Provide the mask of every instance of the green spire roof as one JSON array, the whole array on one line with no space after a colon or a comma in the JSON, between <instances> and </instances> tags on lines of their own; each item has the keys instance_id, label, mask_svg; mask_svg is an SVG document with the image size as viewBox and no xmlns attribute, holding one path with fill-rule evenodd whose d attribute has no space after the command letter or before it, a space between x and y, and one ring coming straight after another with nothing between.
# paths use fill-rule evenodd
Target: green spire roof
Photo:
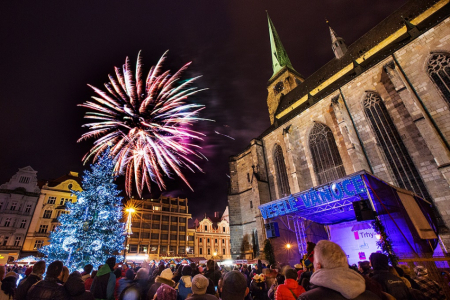
<instances>
[{"instance_id":1,"label":"green spire roof","mask_svg":"<svg viewBox=\"0 0 450 300\"><path fill-rule=\"evenodd\" d=\"M268 23L270 36L271 49L272 55L272 60L274 75L284 67L288 67L293 70L294 70L287 54L283 46L275 28L267 12Z\"/></svg>"}]
</instances>

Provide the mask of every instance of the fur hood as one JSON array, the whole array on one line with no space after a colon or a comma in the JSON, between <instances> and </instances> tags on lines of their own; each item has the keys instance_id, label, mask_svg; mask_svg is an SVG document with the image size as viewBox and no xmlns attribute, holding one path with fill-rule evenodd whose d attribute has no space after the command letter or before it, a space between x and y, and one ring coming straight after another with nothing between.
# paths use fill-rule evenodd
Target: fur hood
<instances>
[{"instance_id":1,"label":"fur hood","mask_svg":"<svg viewBox=\"0 0 450 300\"><path fill-rule=\"evenodd\" d=\"M345 298L350 299L355 298L364 292L366 287L364 278L359 274L355 271L347 267L340 267L332 269L320 269L314 272L311 277L310 282L315 285L331 289L336 291L342 294Z\"/></svg>"},{"instance_id":2,"label":"fur hood","mask_svg":"<svg viewBox=\"0 0 450 300\"><path fill-rule=\"evenodd\" d=\"M175 282L173 280L169 280L159 276L158 275L154 281L159 283L168 285L173 288L174 286L175 288Z\"/></svg>"}]
</instances>

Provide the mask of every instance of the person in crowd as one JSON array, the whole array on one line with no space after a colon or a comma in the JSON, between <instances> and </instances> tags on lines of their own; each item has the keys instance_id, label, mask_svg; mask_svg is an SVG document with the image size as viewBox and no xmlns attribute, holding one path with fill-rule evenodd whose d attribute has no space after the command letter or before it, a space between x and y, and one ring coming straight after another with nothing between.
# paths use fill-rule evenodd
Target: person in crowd
<instances>
[{"instance_id":1,"label":"person in crowd","mask_svg":"<svg viewBox=\"0 0 450 300\"><path fill-rule=\"evenodd\" d=\"M418 285L416 281L415 281L410 277L411 275L411 269L406 265L399 265L399 267L396 267L398 273L400 274L399 270L397 269L401 269L403 272L403 277L405 277L411 284L411 286L413 289L420 290L420 285Z\"/></svg>"},{"instance_id":2,"label":"person in crowd","mask_svg":"<svg viewBox=\"0 0 450 300\"><path fill-rule=\"evenodd\" d=\"M135 281L137 286L139 290L141 295L147 295L149 289L148 280L148 269L144 268L140 268L136 273Z\"/></svg>"},{"instance_id":3,"label":"person in crowd","mask_svg":"<svg viewBox=\"0 0 450 300\"><path fill-rule=\"evenodd\" d=\"M19 285L17 288L15 295L15 299L18 300L26 300L28 289L29 291L30 287L39 281L42 280L42 277L45 272L46 265L45 261L39 261L32 267L32 271L27 277L20 281Z\"/></svg>"},{"instance_id":4,"label":"person in crowd","mask_svg":"<svg viewBox=\"0 0 450 300\"><path fill-rule=\"evenodd\" d=\"M118 299L120 294L118 294L119 282L122 277L122 272L121 268L118 268L113 271L115 272L113 272L116 277L116 280L114 292L114 297L116 300Z\"/></svg>"},{"instance_id":5,"label":"person in crowd","mask_svg":"<svg viewBox=\"0 0 450 300\"><path fill-rule=\"evenodd\" d=\"M93 270L95 271L92 271L91 275L87 280L86 278L85 285L85 290L90 291L91 287L93 281L96 276L97 272L97 270Z\"/></svg>"},{"instance_id":6,"label":"person in crowd","mask_svg":"<svg viewBox=\"0 0 450 300\"><path fill-rule=\"evenodd\" d=\"M284 283L279 285L276 290L275 295L275 299L280 300L292 300L292 299L296 300L299 296L305 292L305 290L302 286L298 284L297 280L298 276L296 271L293 269L287 269L285 272L284 279L285 277Z\"/></svg>"},{"instance_id":7,"label":"person in crowd","mask_svg":"<svg viewBox=\"0 0 450 300\"><path fill-rule=\"evenodd\" d=\"M70 300L93 300L95 299L93 295L85 290L85 286L81 274L77 271L76 271L69 275L69 276L67 280L64 285L65 290L66 290Z\"/></svg>"},{"instance_id":8,"label":"person in crowd","mask_svg":"<svg viewBox=\"0 0 450 300\"><path fill-rule=\"evenodd\" d=\"M4 266L0 265L0 281L4 279L5 277L6 271L6 267L3 265Z\"/></svg>"},{"instance_id":9,"label":"person in crowd","mask_svg":"<svg viewBox=\"0 0 450 300\"><path fill-rule=\"evenodd\" d=\"M366 289L364 278L357 272L349 268L347 257L345 253L340 246L333 242L326 240L321 240L316 245L314 251L314 267L315 271L311 276L310 281L315 287L301 294L298 300L332 299L337 300L351 299L360 300L380 300L380 298Z\"/></svg>"},{"instance_id":10,"label":"person in crowd","mask_svg":"<svg viewBox=\"0 0 450 300\"><path fill-rule=\"evenodd\" d=\"M263 300L267 299L267 291L265 283L265 276L262 274L255 274L251 282L250 287L250 291L252 299L257 300Z\"/></svg>"},{"instance_id":11,"label":"person in crowd","mask_svg":"<svg viewBox=\"0 0 450 300\"><path fill-rule=\"evenodd\" d=\"M135 274L134 273L133 269L129 268L128 268L126 273L124 277L123 277L117 282L119 283L117 289L116 291L115 289L115 296L116 294L118 299L119 298L123 290L129 286L134 283Z\"/></svg>"},{"instance_id":12,"label":"person in crowd","mask_svg":"<svg viewBox=\"0 0 450 300\"><path fill-rule=\"evenodd\" d=\"M398 277L389 272L388 257L381 253L372 253L369 258L371 264L373 268L373 274L371 278L376 281L380 284L384 292L390 294L398 300L405 300L409 299L410 294L408 288L402 280Z\"/></svg>"},{"instance_id":13,"label":"person in crowd","mask_svg":"<svg viewBox=\"0 0 450 300\"><path fill-rule=\"evenodd\" d=\"M277 274L275 283L270 287L268 293L268 297L270 300L274 300L275 298L276 292L279 286L280 285L284 284L285 280L285 277L281 274Z\"/></svg>"},{"instance_id":14,"label":"person in crowd","mask_svg":"<svg viewBox=\"0 0 450 300\"><path fill-rule=\"evenodd\" d=\"M156 277L155 282L150 288L147 294L147 300L151 300L154 296L159 287L163 284L165 284L173 288L174 288L176 284L175 283L172 279L173 278L173 274L171 270L169 269L164 269L159 276Z\"/></svg>"},{"instance_id":15,"label":"person in crowd","mask_svg":"<svg viewBox=\"0 0 450 300\"><path fill-rule=\"evenodd\" d=\"M8 272L5 277L2 281L1 283L0 294L0 300L11 300L15 299L16 285L19 276L17 273L13 272Z\"/></svg>"},{"instance_id":16,"label":"person in crowd","mask_svg":"<svg viewBox=\"0 0 450 300\"><path fill-rule=\"evenodd\" d=\"M358 264L358 270L361 274L369 276L371 274L372 270L369 261L359 261Z\"/></svg>"},{"instance_id":17,"label":"person in crowd","mask_svg":"<svg viewBox=\"0 0 450 300\"><path fill-rule=\"evenodd\" d=\"M174 272L173 277L173 281L176 283L178 283L182 276L182 272L183 266L182 264L179 264L176 270L176 272ZM191 267L192 269L192 266Z\"/></svg>"},{"instance_id":18,"label":"person in crowd","mask_svg":"<svg viewBox=\"0 0 450 300\"><path fill-rule=\"evenodd\" d=\"M245 278L243 274L237 271L233 271L226 273L223 279L223 283L221 293L222 297L221 300L243 300L249 293L249 289Z\"/></svg>"},{"instance_id":19,"label":"person in crowd","mask_svg":"<svg viewBox=\"0 0 450 300\"><path fill-rule=\"evenodd\" d=\"M27 278L33 271L33 267L31 266L27 268L26 269L24 275L25 273L25 278Z\"/></svg>"},{"instance_id":20,"label":"person in crowd","mask_svg":"<svg viewBox=\"0 0 450 300\"><path fill-rule=\"evenodd\" d=\"M389 266L389 272L394 275L400 278L410 290L411 287L412 289L411 284L407 279L400 275L399 274L396 268L391 266ZM399 269L401 270L400 267ZM403 275L403 272L402 273Z\"/></svg>"},{"instance_id":21,"label":"person in crowd","mask_svg":"<svg viewBox=\"0 0 450 300\"><path fill-rule=\"evenodd\" d=\"M209 284L206 291L206 294L212 295L216 295L217 294L216 289L216 288L213 281L211 279L207 278L209 282ZM219 281L220 283L220 280Z\"/></svg>"},{"instance_id":22,"label":"person in crowd","mask_svg":"<svg viewBox=\"0 0 450 300\"><path fill-rule=\"evenodd\" d=\"M220 270L216 269L216 265L214 261L215 260L208 260L207 263L207 269L204 275L207 278L211 279L214 283L215 286L219 285L218 284L219 279L222 277Z\"/></svg>"},{"instance_id":23,"label":"person in crowd","mask_svg":"<svg viewBox=\"0 0 450 300\"><path fill-rule=\"evenodd\" d=\"M443 290L436 281L433 280L429 278L428 271L425 267L421 266L417 266L413 269L417 276L414 279L420 287L420 291L427 297L432 300L444 300L447 298L446 297Z\"/></svg>"},{"instance_id":24,"label":"person in crowd","mask_svg":"<svg viewBox=\"0 0 450 300\"><path fill-rule=\"evenodd\" d=\"M211 280L207 278L200 274L198 274L193 277L192 282L192 295L185 300L217 300L217 297L214 296L210 294L207 294L206 291L211 281Z\"/></svg>"},{"instance_id":25,"label":"person in crowd","mask_svg":"<svg viewBox=\"0 0 450 300\"><path fill-rule=\"evenodd\" d=\"M154 299L157 300L176 300L177 298L177 293L175 289L165 284L162 284L157 290Z\"/></svg>"},{"instance_id":26,"label":"person in crowd","mask_svg":"<svg viewBox=\"0 0 450 300\"><path fill-rule=\"evenodd\" d=\"M83 267L84 271L81 273L82 279L84 282L89 278L91 277L91 273L93 269L93 265L91 264L89 264Z\"/></svg>"},{"instance_id":27,"label":"person in crowd","mask_svg":"<svg viewBox=\"0 0 450 300\"><path fill-rule=\"evenodd\" d=\"M195 275L200 274L198 267L193 261L190 265L192 269L192 277L197 276Z\"/></svg>"},{"instance_id":28,"label":"person in crowd","mask_svg":"<svg viewBox=\"0 0 450 300\"><path fill-rule=\"evenodd\" d=\"M107 259L105 264L99 269L92 283L90 291L93 295L95 299L103 299L110 300L114 299L115 277L114 273L112 271L114 268L116 261L115 257L111 257Z\"/></svg>"},{"instance_id":29,"label":"person in crowd","mask_svg":"<svg viewBox=\"0 0 450 300\"><path fill-rule=\"evenodd\" d=\"M185 300L189 294L192 294L192 279L191 275L192 273L192 269L189 265L185 265L182 269L182 276L179 281L175 289L177 290L178 298L180 300Z\"/></svg>"},{"instance_id":30,"label":"person in crowd","mask_svg":"<svg viewBox=\"0 0 450 300\"><path fill-rule=\"evenodd\" d=\"M68 268L65 266L63 266L63 274L62 279L60 283L64 284L67 280L69 276L70 272Z\"/></svg>"},{"instance_id":31,"label":"person in crowd","mask_svg":"<svg viewBox=\"0 0 450 300\"><path fill-rule=\"evenodd\" d=\"M38 282L30 287L27 294L27 300L42 300L46 299L59 300L65 300L70 299L66 291L63 286L58 281L62 281L63 271L63 263L60 261L54 261L48 266L45 279Z\"/></svg>"}]
</instances>

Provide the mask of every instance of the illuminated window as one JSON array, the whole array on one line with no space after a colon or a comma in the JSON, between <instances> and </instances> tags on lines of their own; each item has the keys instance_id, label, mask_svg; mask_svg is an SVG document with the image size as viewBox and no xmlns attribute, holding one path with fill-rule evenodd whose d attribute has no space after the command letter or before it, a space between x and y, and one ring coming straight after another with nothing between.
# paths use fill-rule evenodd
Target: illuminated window
<instances>
[{"instance_id":1,"label":"illuminated window","mask_svg":"<svg viewBox=\"0 0 450 300\"><path fill-rule=\"evenodd\" d=\"M50 197L49 196L47 203L50 204L55 204L56 201L56 197L52 197L54 196Z\"/></svg>"},{"instance_id":2,"label":"illuminated window","mask_svg":"<svg viewBox=\"0 0 450 300\"><path fill-rule=\"evenodd\" d=\"M273 153L274 161L276 169L276 178L280 193L280 197L282 197L286 196L290 194L290 190L288 178L286 168L285 162L282 149L280 145L275 145Z\"/></svg>"},{"instance_id":3,"label":"illuminated window","mask_svg":"<svg viewBox=\"0 0 450 300\"><path fill-rule=\"evenodd\" d=\"M450 55L445 53L433 53L428 62L427 70L430 77L434 83L440 91L442 95L447 102L450 102Z\"/></svg>"},{"instance_id":4,"label":"illuminated window","mask_svg":"<svg viewBox=\"0 0 450 300\"><path fill-rule=\"evenodd\" d=\"M384 155L387 160L387 165L391 170L397 182L398 186L411 191L426 199L430 199L428 192L407 150L388 112L384 103L379 95L373 92L368 92L364 101L364 109L372 129L376 137L378 144L382 148Z\"/></svg>"},{"instance_id":5,"label":"illuminated window","mask_svg":"<svg viewBox=\"0 0 450 300\"><path fill-rule=\"evenodd\" d=\"M323 124L316 122L311 131L309 138L310 149L313 161L314 170L320 185L340 178L346 175L342 160L339 153L333 134L330 128Z\"/></svg>"},{"instance_id":6,"label":"illuminated window","mask_svg":"<svg viewBox=\"0 0 450 300\"><path fill-rule=\"evenodd\" d=\"M34 250L38 250L39 249L43 246L44 242L43 240L36 240L34 246Z\"/></svg>"}]
</instances>

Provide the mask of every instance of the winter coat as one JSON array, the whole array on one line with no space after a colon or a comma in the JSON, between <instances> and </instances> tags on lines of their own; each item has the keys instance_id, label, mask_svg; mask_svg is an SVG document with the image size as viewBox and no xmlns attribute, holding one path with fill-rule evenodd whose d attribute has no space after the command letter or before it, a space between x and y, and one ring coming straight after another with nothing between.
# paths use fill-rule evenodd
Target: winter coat
<instances>
[{"instance_id":1,"label":"winter coat","mask_svg":"<svg viewBox=\"0 0 450 300\"><path fill-rule=\"evenodd\" d=\"M327 288L318 286L313 288L305 293L301 294L298 300L326 300L330 299L335 300L346 300L349 298L344 297L340 292ZM382 300L378 296L369 291L365 291L356 297L351 300Z\"/></svg>"},{"instance_id":2,"label":"winter coat","mask_svg":"<svg viewBox=\"0 0 450 300\"><path fill-rule=\"evenodd\" d=\"M29 276L20 281L19 285L16 290L15 297L16 300L26 300L27 293L31 286L41 280L41 276L31 273Z\"/></svg>"},{"instance_id":3,"label":"winter coat","mask_svg":"<svg viewBox=\"0 0 450 300\"><path fill-rule=\"evenodd\" d=\"M355 298L360 299L378 299L378 296L374 295L370 292L366 292L365 279L357 272L351 269L347 267L339 267L331 269L320 269L315 271L311 276L310 283L317 287L301 295L299 299L351 299ZM362 293L362 297L358 298Z\"/></svg>"},{"instance_id":4,"label":"winter coat","mask_svg":"<svg viewBox=\"0 0 450 300\"><path fill-rule=\"evenodd\" d=\"M64 287L68 294L70 300L94 300L94 296L89 292L88 293L85 289L84 283L80 274L77 276L73 273L72 273L64 285Z\"/></svg>"},{"instance_id":5,"label":"winter coat","mask_svg":"<svg viewBox=\"0 0 450 300\"><path fill-rule=\"evenodd\" d=\"M130 279L125 278L127 277L123 277L119 279L119 285L116 292L117 296L118 297L119 297L123 290L127 288L129 286L134 283L134 280Z\"/></svg>"},{"instance_id":6,"label":"winter coat","mask_svg":"<svg viewBox=\"0 0 450 300\"><path fill-rule=\"evenodd\" d=\"M178 283L177 288L176 286L177 294L177 300L184 300L189 296L187 295L192 294L192 277L188 275L184 276L182 276Z\"/></svg>"},{"instance_id":7,"label":"winter coat","mask_svg":"<svg viewBox=\"0 0 450 300\"><path fill-rule=\"evenodd\" d=\"M32 286L28 291L26 300L65 300L70 299L66 291L62 285L58 283L56 278L52 278L47 276L45 279L38 282Z\"/></svg>"},{"instance_id":8,"label":"winter coat","mask_svg":"<svg viewBox=\"0 0 450 300\"><path fill-rule=\"evenodd\" d=\"M116 276L112 272L108 264L104 264L97 273L92 283L90 291L96 299L101 300L114 300L114 292Z\"/></svg>"},{"instance_id":9,"label":"winter coat","mask_svg":"<svg viewBox=\"0 0 450 300\"><path fill-rule=\"evenodd\" d=\"M89 278L91 277L91 274L88 274L83 272L81 275L82 277L83 282L84 282Z\"/></svg>"},{"instance_id":10,"label":"winter coat","mask_svg":"<svg viewBox=\"0 0 450 300\"><path fill-rule=\"evenodd\" d=\"M408 289L404 282L398 277L394 275L387 270L374 270L371 279L377 281L381 285L384 292L388 293L394 297L398 300L405 300L409 299L410 294Z\"/></svg>"},{"instance_id":11,"label":"winter coat","mask_svg":"<svg viewBox=\"0 0 450 300\"><path fill-rule=\"evenodd\" d=\"M173 280L169 280L159 276L157 278L156 276L155 282L152 286L151 284L149 291L148 289L147 298L147 300L153 300L154 296L155 295L157 290L161 285L162 284L166 284L173 288L175 287L175 283Z\"/></svg>"},{"instance_id":12,"label":"winter coat","mask_svg":"<svg viewBox=\"0 0 450 300\"><path fill-rule=\"evenodd\" d=\"M207 270L204 275L207 278L211 279L214 283L215 287L216 286L218 285L218 281L222 278L222 275L220 271L218 270Z\"/></svg>"},{"instance_id":13,"label":"winter coat","mask_svg":"<svg viewBox=\"0 0 450 300\"><path fill-rule=\"evenodd\" d=\"M84 283L85 285L85 290L90 291L94 278L90 277L86 279Z\"/></svg>"},{"instance_id":14,"label":"winter coat","mask_svg":"<svg viewBox=\"0 0 450 300\"><path fill-rule=\"evenodd\" d=\"M264 300L268 298L266 289L265 282L257 282L254 280L253 279L250 285L250 291L252 299L259 300Z\"/></svg>"},{"instance_id":15,"label":"winter coat","mask_svg":"<svg viewBox=\"0 0 450 300\"><path fill-rule=\"evenodd\" d=\"M197 294L193 294L193 295L187 298L186 300L218 300L218 298L210 294L203 294L201 295Z\"/></svg>"},{"instance_id":16,"label":"winter coat","mask_svg":"<svg viewBox=\"0 0 450 300\"><path fill-rule=\"evenodd\" d=\"M279 285L278 286L275 293L275 299L278 300L296 300L299 296L305 292L305 289L300 285L299 285L297 281L293 279L286 279L284 283Z\"/></svg>"},{"instance_id":17,"label":"winter coat","mask_svg":"<svg viewBox=\"0 0 450 300\"><path fill-rule=\"evenodd\" d=\"M0 300L10 300L15 299L16 286L17 278L13 276L8 276L2 280L0 288Z\"/></svg>"}]
</instances>

